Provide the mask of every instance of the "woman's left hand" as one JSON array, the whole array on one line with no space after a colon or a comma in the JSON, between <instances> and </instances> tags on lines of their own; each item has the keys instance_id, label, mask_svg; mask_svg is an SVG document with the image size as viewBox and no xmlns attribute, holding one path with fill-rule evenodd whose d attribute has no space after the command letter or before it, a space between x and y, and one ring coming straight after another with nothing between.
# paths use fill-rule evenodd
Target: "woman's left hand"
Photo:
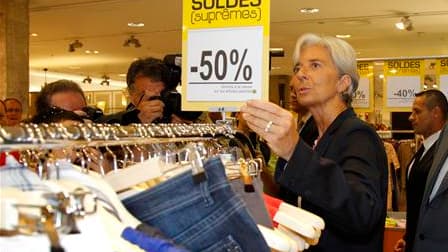
<instances>
[{"instance_id":1,"label":"woman's left hand","mask_svg":"<svg viewBox=\"0 0 448 252\"><path fill-rule=\"evenodd\" d=\"M291 112L288 111L273 103L256 100L250 100L243 106L242 106L240 110L249 127L261 137L266 140L271 150L284 159L289 160L299 139L299 136L297 130L297 123Z\"/></svg>"}]
</instances>

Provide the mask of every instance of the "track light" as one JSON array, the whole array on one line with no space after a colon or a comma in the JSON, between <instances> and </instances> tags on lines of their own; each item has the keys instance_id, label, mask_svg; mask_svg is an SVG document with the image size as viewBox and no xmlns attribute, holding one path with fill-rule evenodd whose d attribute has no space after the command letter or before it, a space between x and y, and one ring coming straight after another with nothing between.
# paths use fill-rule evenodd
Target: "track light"
<instances>
[{"instance_id":1,"label":"track light","mask_svg":"<svg viewBox=\"0 0 448 252\"><path fill-rule=\"evenodd\" d=\"M88 76L82 80L82 83L87 84L85 83L91 84L92 82L92 78L91 80L90 76Z\"/></svg>"},{"instance_id":2,"label":"track light","mask_svg":"<svg viewBox=\"0 0 448 252\"><path fill-rule=\"evenodd\" d=\"M284 49L282 48L270 48L269 51L269 56L272 57L284 57Z\"/></svg>"},{"instance_id":3,"label":"track light","mask_svg":"<svg viewBox=\"0 0 448 252\"><path fill-rule=\"evenodd\" d=\"M71 52L76 52L74 51L78 48L82 48L83 46L83 45L79 40L75 40L75 41L69 44L69 46L68 51Z\"/></svg>"},{"instance_id":4,"label":"track light","mask_svg":"<svg viewBox=\"0 0 448 252\"><path fill-rule=\"evenodd\" d=\"M410 21L409 16L405 16L401 18L401 21L396 23L395 25L397 29L402 30L412 31L413 29L413 24L411 20Z\"/></svg>"},{"instance_id":5,"label":"track light","mask_svg":"<svg viewBox=\"0 0 448 252\"><path fill-rule=\"evenodd\" d=\"M104 85L109 86L110 84L109 80L110 78L109 76L105 75L102 76L103 80L103 81L100 82L100 85Z\"/></svg>"},{"instance_id":6,"label":"track light","mask_svg":"<svg viewBox=\"0 0 448 252\"><path fill-rule=\"evenodd\" d=\"M140 47L141 47L140 41L136 38L134 37L136 36L132 35L127 39L126 39L123 45L124 47L128 47L132 45L137 48Z\"/></svg>"}]
</instances>

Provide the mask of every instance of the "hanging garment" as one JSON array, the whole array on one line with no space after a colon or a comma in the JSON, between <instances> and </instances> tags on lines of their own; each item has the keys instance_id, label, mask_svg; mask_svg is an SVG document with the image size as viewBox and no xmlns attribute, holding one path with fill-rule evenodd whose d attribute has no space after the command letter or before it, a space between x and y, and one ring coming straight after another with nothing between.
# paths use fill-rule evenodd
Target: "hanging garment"
<instances>
[{"instance_id":1,"label":"hanging garment","mask_svg":"<svg viewBox=\"0 0 448 252\"><path fill-rule=\"evenodd\" d=\"M273 224L269 215L265 204L263 198L263 185L260 177L253 179L253 185L256 191L250 192L246 192L244 189L244 184L241 179L230 180L230 184L235 193L240 196L243 200L250 214L253 218L256 223L262 225L266 227L272 228Z\"/></svg>"},{"instance_id":2,"label":"hanging garment","mask_svg":"<svg viewBox=\"0 0 448 252\"><path fill-rule=\"evenodd\" d=\"M124 204L131 213L144 223L158 228L176 243L183 246L192 251L217 252L225 252L255 251L259 252L270 251L262 235L253 220L243 202L232 189L226 177L223 164L219 158L211 158L204 165L206 180L199 183L193 181L191 171L187 171L152 188L123 200Z\"/></svg>"}]
</instances>

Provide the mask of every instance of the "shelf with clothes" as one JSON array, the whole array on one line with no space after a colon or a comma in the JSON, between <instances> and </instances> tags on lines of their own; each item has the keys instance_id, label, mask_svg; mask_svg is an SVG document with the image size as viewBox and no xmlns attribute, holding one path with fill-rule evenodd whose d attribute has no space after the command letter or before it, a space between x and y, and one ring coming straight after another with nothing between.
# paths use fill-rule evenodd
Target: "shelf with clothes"
<instances>
[{"instance_id":1,"label":"shelf with clothes","mask_svg":"<svg viewBox=\"0 0 448 252\"><path fill-rule=\"evenodd\" d=\"M160 230L167 242L179 249L183 248L194 251L201 250L219 251L223 249L239 247L244 251L268 251L268 245L256 225L272 226L261 196L262 188L259 174L263 164L253 156L247 155L252 152L239 150L245 145L243 141L233 136L231 131L216 125L197 125L206 129L187 132L176 130L185 133L181 136L172 136L175 125L166 125L169 129L154 126L151 130L165 133L169 137L152 136L146 125L132 125L125 134L119 126L87 125L66 126L62 125L23 125L16 129L15 135L7 135L12 130L2 127L3 150L13 151L18 149L21 153L20 162L10 160L0 171L2 175L1 188L16 188L22 196L17 199L13 194L6 197L2 194L2 201L36 198L44 199L41 208L50 205L42 195L64 192L64 195L72 195L80 187L96 196L97 214L76 217L80 228L84 227L85 220L96 221L95 232L105 232L98 236L100 241L116 240L110 244L112 251L139 251L138 247L133 246L119 237L127 226L136 229L142 225L152 227ZM237 179L229 179L229 167L245 167L252 178L252 190L247 191L247 180ZM122 194L123 186L117 191L109 182L107 177L123 172L121 181L128 181L126 186L134 188L134 194ZM72 252L80 247L74 247L73 236L61 232L59 245ZM50 245L47 238L37 235L30 237L22 237L16 241L26 242L31 239L33 244L41 248ZM147 209L158 208L164 210L165 220L147 221ZM102 167L93 171L87 167L93 163L99 164L110 159L117 163L108 172ZM0 236L0 247L14 247L14 241ZM139 171L134 174L141 175L137 180L131 181L129 173L134 168ZM95 158L93 154L85 150L92 148L102 153ZM141 203L145 206L143 213L146 217L139 216ZM208 232L198 235L198 225ZM174 206L163 206L163 202L175 202ZM205 215L196 220L194 216L203 211ZM19 182L14 179L18 172L23 180ZM55 214L63 213L57 204ZM214 224L202 221L207 219L216 220ZM151 200L135 200L143 197L152 197ZM157 192L171 189L171 194ZM79 161L78 165L72 163L74 157ZM195 220L189 224L184 224L185 220ZM47 144L57 140L58 145ZM28 181L34 181L35 185L28 185ZM162 212L158 210L155 214L159 216ZM129 203L132 198L132 203L136 202L139 206ZM43 187L48 188L44 190L35 190ZM109 251L102 247L100 251ZM107 149L103 154L101 148Z\"/></svg>"}]
</instances>

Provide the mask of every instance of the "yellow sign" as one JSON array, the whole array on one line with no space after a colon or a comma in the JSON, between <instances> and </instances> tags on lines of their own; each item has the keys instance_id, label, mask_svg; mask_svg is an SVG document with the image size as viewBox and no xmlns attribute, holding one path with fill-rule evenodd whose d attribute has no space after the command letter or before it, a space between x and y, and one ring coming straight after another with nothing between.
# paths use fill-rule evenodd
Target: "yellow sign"
<instances>
[{"instance_id":1,"label":"yellow sign","mask_svg":"<svg viewBox=\"0 0 448 252\"><path fill-rule=\"evenodd\" d=\"M438 59L437 62L437 64L435 65L439 66L438 71L438 75L448 75L448 58L444 58L442 59Z\"/></svg>"},{"instance_id":2,"label":"yellow sign","mask_svg":"<svg viewBox=\"0 0 448 252\"><path fill-rule=\"evenodd\" d=\"M360 77L358 85L358 89L355 91L352 104L353 108L358 112L373 112L373 102L374 98L373 97L374 92L373 88L374 84L373 79L373 62L357 62L357 66Z\"/></svg>"},{"instance_id":3,"label":"yellow sign","mask_svg":"<svg viewBox=\"0 0 448 252\"><path fill-rule=\"evenodd\" d=\"M424 64L424 60L416 60L410 59L408 60L397 60L385 61L384 68L384 72L385 76L383 90L385 99L384 100L384 107L396 111L410 111L416 94L422 90L422 85L424 82L424 72L425 68Z\"/></svg>"},{"instance_id":4,"label":"yellow sign","mask_svg":"<svg viewBox=\"0 0 448 252\"><path fill-rule=\"evenodd\" d=\"M183 2L182 68L182 110L221 111L238 111L240 106L250 99L257 99L268 100L269 72L269 44L270 0L193 0Z\"/></svg>"},{"instance_id":5,"label":"yellow sign","mask_svg":"<svg viewBox=\"0 0 448 252\"><path fill-rule=\"evenodd\" d=\"M437 59L437 71L438 81L437 83L440 90L444 93L447 98L448 96L448 58Z\"/></svg>"},{"instance_id":6,"label":"yellow sign","mask_svg":"<svg viewBox=\"0 0 448 252\"><path fill-rule=\"evenodd\" d=\"M424 61L422 60L393 60L389 61L386 61L384 67L384 71L385 75L394 76L412 76L419 75L423 74L424 70Z\"/></svg>"},{"instance_id":7,"label":"yellow sign","mask_svg":"<svg viewBox=\"0 0 448 252\"><path fill-rule=\"evenodd\" d=\"M183 25L188 29L228 27L262 25L269 28L269 7L270 1L260 0L193 0L188 3L183 2L184 8Z\"/></svg>"}]
</instances>

